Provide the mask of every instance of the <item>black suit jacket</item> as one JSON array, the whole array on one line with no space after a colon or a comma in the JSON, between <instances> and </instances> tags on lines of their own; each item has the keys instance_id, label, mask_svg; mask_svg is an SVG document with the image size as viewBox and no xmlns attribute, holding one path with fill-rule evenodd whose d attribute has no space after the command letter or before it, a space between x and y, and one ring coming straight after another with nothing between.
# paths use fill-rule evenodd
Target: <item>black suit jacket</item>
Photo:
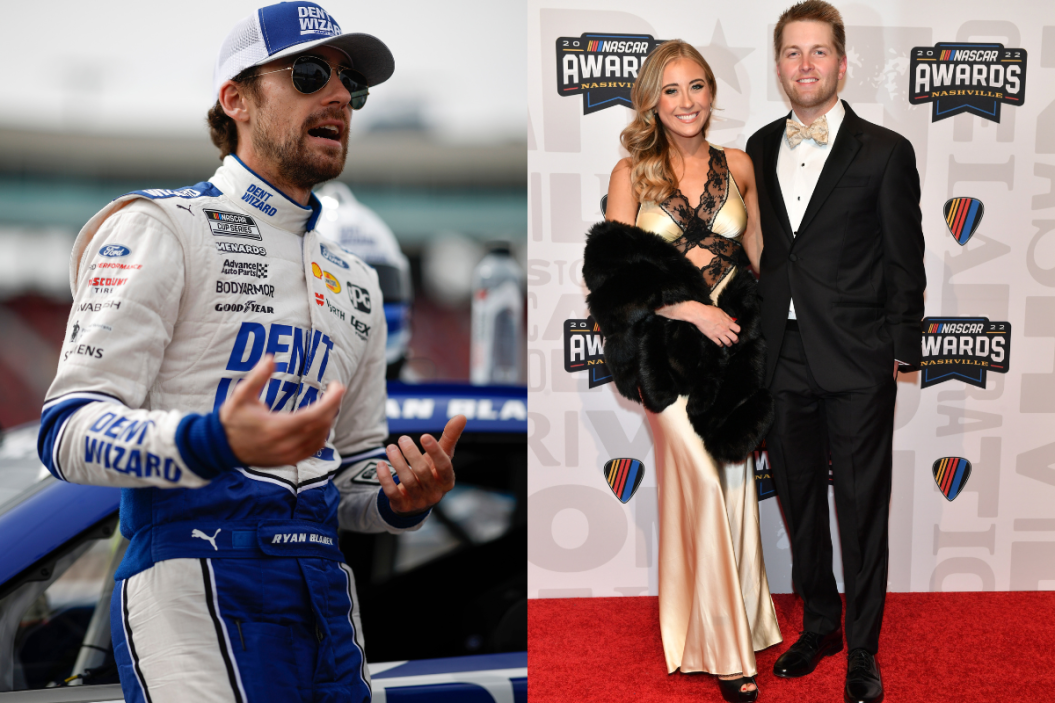
<instances>
[{"instance_id":1,"label":"black suit jacket","mask_svg":"<svg viewBox=\"0 0 1055 703\"><path fill-rule=\"evenodd\" d=\"M780 140L784 138L786 117L759 129L746 144L754 164L764 245L761 259L759 288L762 296L762 331L767 343L766 384L771 382L783 339L790 299L794 295L796 315L810 370L823 390L838 392L874 386L890 377L895 359L917 366L921 358L921 325L926 281L920 203L920 186L913 148L907 138L862 119L844 102L846 114L796 235L792 231L776 172Z\"/></svg>"}]
</instances>

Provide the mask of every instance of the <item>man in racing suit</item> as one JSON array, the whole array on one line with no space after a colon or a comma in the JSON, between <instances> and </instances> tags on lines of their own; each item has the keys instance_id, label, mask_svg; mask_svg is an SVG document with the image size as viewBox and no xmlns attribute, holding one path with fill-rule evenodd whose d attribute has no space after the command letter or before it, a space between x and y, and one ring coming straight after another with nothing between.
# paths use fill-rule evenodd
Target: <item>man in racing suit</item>
<instances>
[{"instance_id":1,"label":"man in racing suit","mask_svg":"<svg viewBox=\"0 0 1055 703\"><path fill-rule=\"evenodd\" d=\"M440 440L422 436L423 454L407 436L385 449L385 319L377 274L359 259L322 240L314 229L321 207L310 188L343 170L351 109L363 106L366 88L388 79L394 64L386 46L368 34L343 35L331 16L312 2L292 2L263 8L232 30L217 65L217 107L233 121L235 147L209 181L176 190L141 190L117 199L89 221L77 238L71 260L71 285L75 297L57 374L44 407L38 453L59 480L122 487L121 531L131 541L119 570L111 608L113 643L126 701L368 701L371 696L352 573L342 561L336 527L368 532L414 530L454 482L450 458L465 419L452 419Z\"/></svg>"}]
</instances>

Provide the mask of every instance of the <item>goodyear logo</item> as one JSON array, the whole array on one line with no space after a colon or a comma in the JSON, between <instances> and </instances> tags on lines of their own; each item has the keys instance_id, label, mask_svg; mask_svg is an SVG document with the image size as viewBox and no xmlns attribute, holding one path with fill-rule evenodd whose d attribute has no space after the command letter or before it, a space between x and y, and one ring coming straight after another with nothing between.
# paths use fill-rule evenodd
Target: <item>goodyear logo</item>
<instances>
[{"instance_id":1,"label":"goodyear logo","mask_svg":"<svg viewBox=\"0 0 1055 703\"><path fill-rule=\"evenodd\" d=\"M921 375L921 389L951 380L958 380L977 387L986 388L987 372L1007 373L1009 366L1011 326L1009 322L996 322L984 317L929 317L923 319Z\"/></svg>"},{"instance_id":2,"label":"goodyear logo","mask_svg":"<svg viewBox=\"0 0 1055 703\"><path fill-rule=\"evenodd\" d=\"M631 107L630 92L641 68L649 53L662 42L648 35L584 33L578 37L559 37L556 42L557 64L557 91L562 97L583 95L583 115L619 105Z\"/></svg>"},{"instance_id":3,"label":"goodyear logo","mask_svg":"<svg viewBox=\"0 0 1055 703\"><path fill-rule=\"evenodd\" d=\"M586 319L569 319L564 322L564 370L569 373L588 371L589 387L592 388L612 382L613 378L611 373L607 368L603 353L603 337L599 327L591 316Z\"/></svg>"},{"instance_id":4,"label":"goodyear logo","mask_svg":"<svg viewBox=\"0 0 1055 703\"><path fill-rule=\"evenodd\" d=\"M604 466L604 475L609 487L620 502L627 503L633 496L640 485L645 473L645 468L642 462L636 459L628 458L616 458L608 461Z\"/></svg>"},{"instance_id":5,"label":"goodyear logo","mask_svg":"<svg viewBox=\"0 0 1055 703\"><path fill-rule=\"evenodd\" d=\"M936 484L943 495L951 502L960 494L971 474L972 468L971 462L963 458L955 457L944 457L935 461L932 466L932 474Z\"/></svg>"},{"instance_id":6,"label":"goodyear logo","mask_svg":"<svg viewBox=\"0 0 1055 703\"><path fill-rule=\"evenodd\" d=\"M912 49L909 74L911 82L909 100L911 104L933 103L932 123L964 112L973 113L985 119L999 123L1001 104L1024 105L1027 52L1019 48L1006 48L1002 44L941 42L931 47L916 47Z\"/></svg>"},{"instance_id":7,"label":"goodyear logo","mask_svg":"<svg viewBox=\"0 0 1055 703\"><path fill-rule=\"evenodd\" d=\"M953 198L946 202L943 208L946 223L950 233L961 246L965 245L977 229L984 214L984 208L981 200L966 198Z\"/></svg>"}]
</instances>

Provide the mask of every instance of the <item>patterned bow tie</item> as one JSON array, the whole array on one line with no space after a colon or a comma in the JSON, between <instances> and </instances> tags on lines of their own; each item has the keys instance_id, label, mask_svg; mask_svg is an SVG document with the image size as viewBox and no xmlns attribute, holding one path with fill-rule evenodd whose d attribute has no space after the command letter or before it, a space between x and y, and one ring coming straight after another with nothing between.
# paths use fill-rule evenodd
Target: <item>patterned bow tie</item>
<instances>
[{"instance_id":1,"label":"patterned bow tie","mask_svg":"<svg viewBox=\"0 0 1055 703\"><path fill-rule=\"evenodd\" d=\"M817 145L826 145L828 140L828 127L826 117L822 115L808 126L802 124L789 118L786 123L786 136L790 147L794 148L805 139L813 139Z\"/></svg>"}]
</instances>

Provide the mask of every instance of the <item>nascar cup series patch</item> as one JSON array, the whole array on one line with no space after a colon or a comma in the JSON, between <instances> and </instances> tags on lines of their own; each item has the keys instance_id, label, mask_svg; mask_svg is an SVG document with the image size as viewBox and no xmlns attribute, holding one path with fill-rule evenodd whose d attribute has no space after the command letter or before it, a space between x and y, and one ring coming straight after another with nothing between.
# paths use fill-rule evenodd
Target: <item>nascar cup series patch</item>
<instances>
[{"instance_id":1,"label":"nascar cup series patch","mask_svg":"<svg viewBox=\"0 0 1055 703\"><path fill-rule=\"evenodd\" d=\"M216 236L227 236L247 238L257 240L263 240L259 228L252 217L243 214L207 209L203 209L209 223L212 233Z\"/></svg>"},{"instance_id":2,"label":"nascar cup series patch","mask_svg":"<svg viewBox=\"0 0 1055 703\"><path fill-rule=\"evenodd\" d=\"M974 198L963 197L949 199L943 207L943 211L948 229L958 244L962 246L966 244L978 228L984 213L984 207L981 201Z\"/></svg>"},{"instance_id":3,"label":"nascar cup series patch","mask_svg":"<svg viewBox=\"0 0 1055 703\"><path fill-rule=\"evenodd\" d=\"M618 500L625 504L631 499L640 485L646 469L641 461L630 458L616 458L608 461L604 466L604 475L610 488Z\"/></svg>"},{"instance_id":4,"label":"nascar cup series patch","mask_svg":"<svg viewBox=\"0 0 1055 703\"><path fill-rule=\"evenodd\" d=\"M972 472L971 462L963 458L955 457L944 457L935 461L932 466L932 472L936 485L949 502L953 501L963 489Z\"/></svg>"}]
</instances>

